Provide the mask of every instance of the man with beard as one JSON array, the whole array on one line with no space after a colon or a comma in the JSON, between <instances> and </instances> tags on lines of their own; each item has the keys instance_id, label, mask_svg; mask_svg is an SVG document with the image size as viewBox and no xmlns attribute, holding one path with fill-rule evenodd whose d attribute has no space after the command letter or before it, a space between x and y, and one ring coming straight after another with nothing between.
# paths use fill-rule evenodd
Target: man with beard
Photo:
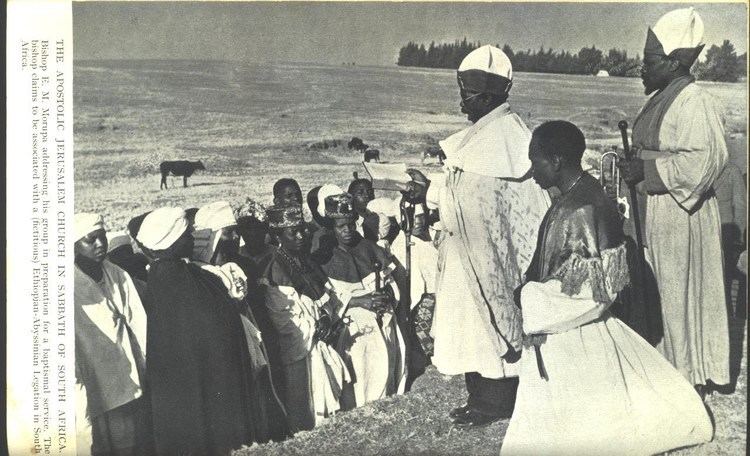
<instances>
[{"instance_id":1,"label":"man with beard","mask_svg":"<svg viewBox=\"0 0 750 456\"><path fill-rule=\"evenodd\" d=\"M461 109L473 125L439 142L445 154L444 181L430 182L418 171L410 170L413 179L412 198L424 200L423 190L427 187L427 205L439 211L441 230L435 309L432 330L435 339L433 363L441 373L448 375L465 374L468 396L466 404L451 410L449 414L456 425L463 427L481 426L511 415L518 383L517 363L522 343L520 311L514 303L514 291L520 285L533 253L538 228L549 203L549 195L527 178L531 165L527 155L530 133L518 115L512 112L507 100L512 84L512 67L509 59L501 50L491 46L483 46L471 52L462 62L457 73L461 99Z\"/></svg>"},{"instance_id":2,"label":"man with beard","mask_svg":"<svg viewBox=\"0 0 750 456\"><path fill-rule=\"evenodd\" d=\"M147 316L136 288L129 274L106 259L107 239L102 216L90 213L75 214L75 263L74 276L76 401L77 405L76 422L79 454L108 455L146 455L152 453L147 400L144 395Z\"/></svg>"},{"instance_id":3,"label":"man with beard","mask_svg":"<svg viewBox=\"0 0 750 456\"><path fill-rule=\"evenodd\" d=\"M353 389L348 389L342 399L342 405L345 409L361 406L368 402L395 394L403 393L406 387L406 354L404 341L397 317L397 303L402 291L397 285L394 275L403 277L403 269L399 268L388 253L373 242L363 238L356 230L356 213L351 195L344 193L325 197L325 216L330 220L337 244L327 251L318 251L316 258L331 284L333 293L342 306L347 308L345 315L341 315L345 309L338 309L339 316L350 320L338 344L338 351L349 367L353 377Z\"/></svg>"},{"instance_id":4,"label":"man with beard","mask_svg":"<svg viewBox=\"0 0 750 456\"><path fill-rule=\"evenodd\" d=\"M720 215L713 185L728 159L722 115L714 99L695 83L689 69L702 50L703 22L693 7L668 12L648 31L644 51L642 77L646 95L654 93L639 114L633 125L632 142L640 157L621 164L624 179L631 184L638 183L645 195L644 241L647 247L647 256L657 281L664 325L663 338L656 348L704 395L709 381L719 385L729 383L729 338L722 263Z\"/></svg>"},{"instance_id":5,"label":"man with beard","mask_svg":"<svg viewBox=\"0 0 750 456\"><path fill-rule=\"evenodd\" d=\"M253 399L254 385L248 348L238 310L229 301L228 291L217 276L188 261L195 244L184 212L181 208L162 208L152 211L143 222L138 237L150 261L146 295L150 304L147 350L149 354L147 374L151 395L155 449L160 454L227 454L232 450L255 441Z\"/></svg>"},{"instance_id":6,"label":"man with beard","mask_svg":"<svg viewBox=\"0 0 750 456\"><path fill-rule=\"evenodd\" d=\"M280 360L282 367L283 400L294 430L308 430L323 422L325 418L341 409L340 402L344 384L350 381L349 371L335 349L319 337L318 331L319 320L326 320L331 325L336 319L336 307L330 295L330 285L320 266L312 261L309 251L309 239L300 205L288 206L272 206L267 212L271 232L278 244L262 279L265 286L265 303L279 338L280 346Z\"/></svg>"}]
</instances>

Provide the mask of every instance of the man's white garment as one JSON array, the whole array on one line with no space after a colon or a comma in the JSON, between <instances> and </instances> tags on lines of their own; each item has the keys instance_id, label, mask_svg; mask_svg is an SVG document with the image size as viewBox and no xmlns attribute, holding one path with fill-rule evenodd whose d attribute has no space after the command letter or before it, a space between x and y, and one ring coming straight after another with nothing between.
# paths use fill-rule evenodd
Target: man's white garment
<instances>
[{"instance_id":1,"label":"man's white garment","mask_svg":"<svg viewBox=\"0 0 750 456\"><path fill-rule=\"evenodd\" d=\"M521 282L533 254L541 221L550 204L548 195L531 180L519 181L532 167L528 158L529 130L506 103L486 115L472 126L439 143L446 155L444 182L432 181L427 195L428 205L439 210L443 232L439 247L435 310L432 331L435 342L435 352L432 362L442 374L453 375L476 371L485 378L499 378L517 375L517 365L505 363L502 357L511 347L520 351L520 311L514 318L514 334L501 334L492 322L506 318L496 312L503 307L508 313L518 311L513 307L513 291Z\"/></svg>"},{"instance_id":2,"label":"man's white garment","mask_svg":"<svg viewBox=\"0 0 750 456\"><path fill-rule=\"evenodd\" d=\"M438 253L432 242L425 241L414 236L410 236L412 244L410 252L411 254L410 286L411 308L417 305L423 293L435 293ZM406 255L405 236L402 230L393 241L390 251L402 265L406 265Z\"/></svg>"},{"instance_id":3,"label":"man's white garment","mask_svg":"<svg viewBox=\"0 0 750 456\"><path fill-rule=\"evenodd\" d=\"M610 316L606 305L594 300L590 280L584 282L579 293L570 296L561 291L561 282L555 279L544 282L528 282L521 293L524 332L528 334L544 334L546 338L539 348L525 348L520 361L520 382L514 411L500 450L500 456L529 455L651 455L681 447L704 443L711 440L713 431L705 406L691 384L680 375L654 348L618 319ZM535 350L539 350L547 378L542 378Z\"/></svg>"},{"instance_id":4,"label":"man's white garment","mask_svg":"<svg viewBox=\"0 0 750 456\"><path fill-rule=\"evenodd\" d=\"M314 425L321 424L324 418L340 410L340 397L344 384L352 381L346 365L334 348L323 342L313 340L316 321L320 316L320 310L330 299L328 294L324 294L319 300L314 300L307 296L296 291L293 287L281 285L276 286L265 282L266 302L270 317L279 334L280 350L280 360L286 371L287 396L292 394L307 400L312 406ZM287 410L290 415L303 417L297 421L303 423L308 410ZM287 397L287 407L292 405L289 397ZM294 375L301 370L305 375ZM309 382L305 384L299 384L299 380Z\"/></svg>"},{"instance_id":5,"label":"man's white garment","mask_svg":"<svg viewBox=\"0 0 750 456\"><path fill-rule=\"evenodd\" d=\"M144 367L145 359L147 322L146 314L132 280L126 272L105 259L102 263L103 277L101 282L97 283L76 266L74 270L74 293L77 391L76 396L77 409L76 422L80 453L84 454L91 444L91 421L109 411L126 404L142 396L142 381L138 366Z\"/></svg>"},{"instance_id":6,"label":"man's white garment","mask_svg":"<svg viewBox=\"0 0 750 456\"><path fill-rule=\"evenodd\" d=\"M708 378L717 384L729 384L729 338L722 263L720 216L716 197L712 197L711 186L723 168L728 158L721 115L711 96L694 83L683 88L664 116L659 133L660 151L642 150L641 159L654 159L659 176L669 191L664 194L648 195L646 204L645 239L648 246L648 258L653 268L659 289L664 327L664 336L656 348L693 384L705 384Z\"/></svg>"}]
</instances>

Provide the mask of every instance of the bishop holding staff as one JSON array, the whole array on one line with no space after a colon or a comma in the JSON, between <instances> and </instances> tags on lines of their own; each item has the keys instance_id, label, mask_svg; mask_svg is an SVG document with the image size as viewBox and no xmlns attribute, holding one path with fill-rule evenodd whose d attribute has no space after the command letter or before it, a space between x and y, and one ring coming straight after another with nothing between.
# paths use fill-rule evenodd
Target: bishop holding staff
<instances>
[{"instance_id":1,"label":"bishop holding staff","mask_svg":"<svg viewBox=\"0 0 750 456\"><path fill-rule=\"evenodd\" d=\"M729 384L729 336L722 267L721 222L713 184L728 159L722 116L715 100L696 83L689 70L702 50L703 21L692 7L668 12L648 31L644 52L642 75L646 95L656 92L642 109L633 126L632 145L640 151L640 157L622 165L623 177L630 183L639 183L645 194L645 222L644 237L647 248L646 256L654 270L660 297L665 336L658 345L659 350L702 394L709 380L716 384Z\"/></svg>"}]
</instances>

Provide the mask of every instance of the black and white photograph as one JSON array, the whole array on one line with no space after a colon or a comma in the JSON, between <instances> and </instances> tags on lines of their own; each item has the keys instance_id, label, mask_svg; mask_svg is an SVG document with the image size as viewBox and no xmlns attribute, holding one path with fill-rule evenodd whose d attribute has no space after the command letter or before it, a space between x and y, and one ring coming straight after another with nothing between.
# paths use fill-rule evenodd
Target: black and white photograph
<instances>
[{"instance_id":1,"label":"black and white photograph","mask_svg":"<svg viewBox=\"0 0 750 456\"><path fill-rule=\"evenodd\" d=\"M8 43L27 68L32 100L41 102L39 144L58 133L70 134L70 199L55 199L72 207L64 239L62 208L49 231L69 243L56 251L70 260L70 271L49 269L68 284L70 303L58 295L57 311L70 315L69 349L33 350L33 424L47 403L45 380L61 374L46 357L66 359L69 393L56 398L76 413L65 424L76 434L54 440L61 455L74 448L77 455L505 455L745 455L747 442L747 247L748 3L362 2L70 1L72 41ZM36 293L48 274L34 270L33 341L48 345L45 307L36 308ZM47 83L57 104L73 111L67 125L43 113ZM48 449L43 418L33 441L15 446L36 455ZM45 148L29 177L46 183ZM47 222L32 217L34 239L46 240ZM72 74L47 69L64 63Z\"/></svg>"}]
</instances>

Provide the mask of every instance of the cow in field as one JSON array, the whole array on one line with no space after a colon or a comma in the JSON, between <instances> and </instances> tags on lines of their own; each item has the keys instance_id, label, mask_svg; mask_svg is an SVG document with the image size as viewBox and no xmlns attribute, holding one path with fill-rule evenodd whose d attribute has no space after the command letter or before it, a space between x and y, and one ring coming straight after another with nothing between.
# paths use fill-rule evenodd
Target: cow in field
<instances>
[{"instance_id":1,"label":"cow in field","mask_svg":"<svg viewBox=\"0 0 750 456\"><path fill-rule=\"evenodd\" d=\"M353 149L358 151L363 152L367 150L369 146L363 142L360 138L356 137L352 137L352 139L348 142L347 146L349 150Z\"/></svg>"},{"instance_id":2,"label":"cow in field","mask_svg":"<svg viewBox=\"0 0 750 456\"><path fill-rule=\"evenodd\" d=\"M364 152L364 161L367 162L373 161L378 162L380 162L380 151L376 149L369 149Z\"/></svg>"},{"instance_id":3,"label":"cow in field","mask_svg":"<svg viewBox=\"0 0 750 456\"><path fill-rule=\"evenodd\" d=\"M167 177L170 173L174 176L183 176L183 186L187 188L187 178L193 174L195 170L204 170L206 169L204 165L201 161L196 161L194 162L181 160L179 161L165 161L160 164L161 180L160 190L161 188L167 189Z\"/></svg>"}]
</instances>

